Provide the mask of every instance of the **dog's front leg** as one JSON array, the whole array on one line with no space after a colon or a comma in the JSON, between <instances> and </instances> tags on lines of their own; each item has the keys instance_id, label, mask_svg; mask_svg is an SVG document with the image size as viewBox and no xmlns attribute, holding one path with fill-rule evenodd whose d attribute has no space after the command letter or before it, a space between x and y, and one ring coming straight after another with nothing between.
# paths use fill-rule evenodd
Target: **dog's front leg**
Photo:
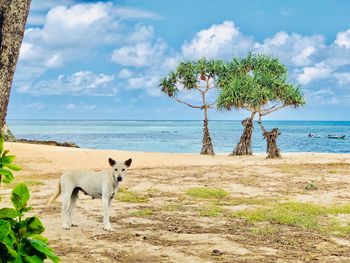
<instances>
[{"instance_id":1,"label":"dog's front leg","mask_svg":"<svg viewBox=\"0 0 350 263\"><path fill-rule=\"evenodd\" d=\"M114 231L113 230L110 224L109 218L109 214L110 204L109 197L102 197L103 204L104 210L103 225L104 223L104 230L110 231Z\"/></svg>"}]
</instances>

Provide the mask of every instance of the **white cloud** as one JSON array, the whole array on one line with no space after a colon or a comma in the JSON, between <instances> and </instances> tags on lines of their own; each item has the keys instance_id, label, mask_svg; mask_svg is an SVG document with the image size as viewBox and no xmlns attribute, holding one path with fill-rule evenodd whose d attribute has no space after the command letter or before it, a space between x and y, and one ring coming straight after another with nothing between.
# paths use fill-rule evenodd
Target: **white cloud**
<instances>
[{"instance_id":1,"label":"white cloud","mask_svg":"<svg viewBox=\"0 0 350 263\"><path fill-rule=\"evenodd\" d=\"M340 32L338 33L335 40L335 44L336 44L342 47L350 48L350 29L347 30L342 32Z\"/></svg>"},{"instance_id":2,"label":"white cloud","mask_svg":"<svg viewBox=\"0 0 350 263\"><path fill-rule=\"evenodd\" d=\"M63 59L61 55L59 54L54 54L52 55L46 60L44 65L45 65L50 68L51 67L58 67L62 66L63 62Z\"/></svg>"},{"instance_id":3,"label":"white cloud","mask_svg":"<svg viewBox=\"0 0 350 263\"><path fill-rule=\"evenodd\" d=\"M209 29L204 29L196 33L195 37L189 42L184 43L182 46L182 53L185 58L198 59L203 57L210 58L219 58L228 59L235 55L245 53L251 49L253 45L252 38L242 35L239 30L232 21L226 21L221 24L213 25Z\"/></svg>"},{"instance_id":4,"label":"white cloud","mask_svg":"<svg viewBox=\"0 0 350 263\"><path fill-rule=\"evenodd\" d=\"M331 76L331 74L334 70L326 64L324 63L319 63L314 66L310 67L304 67L301 74L299 74L297 78L300 83L304 85L306 85L313 81L323 79L325 79Z\"/></svg>"},{"instance_id":5,"label":"white cloud","mask_svg":"<svg viewBox=\"0 0 350 263\"><path fill-rule=\"evenodd\" d=\"M90 71L80 71L70 75L59 75L57 79L47 81L43 80L36 83L31 86L22 86L17 89L18 92L23 93L28 93L38 95L57 95L66 94L80 96L84 95L107 96L112 96L117 93L117 89L114 83L114 75L97 74Z\"/></svg>"},{"instance_id":6,"label":"white cloud","mask_svg":"<svg viewBox=\"0 0 350 263\"><path fill-rule=\"evenodd\" d=\"M142 67L151 66L159 62L163 55L166 47L166 44L162 41L157 41L153 44L148 42L144 43L139 43L135 45L131 46L125 46L114 50L112 54L112 61L118 64L125 66L129 66Z\"/></svg>"},{"instance_id":7,"label":"white cloud","mask_svg":"<svg viewBox=\"0 0 350 263\"><path fill-rule=\"evenodd\" d=\"M141 76L133 78L128 79L128 89L145 89L148 95L153 96L159 96L161 93L159 86L158 87L159 82L159 78L160 77L152 75L154 76Z\"/></svg>"},{"instance_id":8,"label":"white cloud","mask_svg":"<svg viewBox=\"0 0 350 263\"><path fill-rule=\"evenodd\" d=\"M115 10L114 8L113 11L114 15L118 16L119 17L124 20L125 19L131 19L135 18L142 19L162 19L162 16L154 12L140 9L128 7L116 6Z\"/></svg>"},{"instance_id":9,"label":"white cloud","mask_svg":"<svg viewBox=\"0 0 350 263\"><path fill-rule=\"evenodd\" d=\"M58 5L70 5L74 3L76 1L70 0L47 0L43 1L39 0L33 0L31 4L30 12L40 12L47 11L52 8Z\"/></svg>"},{"instance_id":10,"label":"white cloud","mask_svg":"<svg viewBox=\"0 0 350 263\"><path fill-rule=\"evenodd\" d=\"M311 56L321 49L325 47L324 41L324 37L320 35L307 36L303 36L298 34L293 33L289 35L288 33L282 31L275 34L272 38L268 38L263 41L263 43L256 43L255 46L254 51L261 53L264 53L279 57L283 63L290 65L299 66L306 66L312 64L313 61Z\"/></svg>"},{"instance_id":11,"label":"white cloud","mask_svg":"<svg viewBox=\"0 0 350 263\"><path fill-rule=\"evenodd\" d=\"M350 84L350 73L343 72L341 73L334 73L334 77L336 78L337 82L340 86L344 86Z\"/></svg>"},{"instance_id":12,"label":"white cloud","mask_svg":"<svg viewBox=\"0 0 350 263\"><path fill-rule=\"evenodd\" d=\"M315 104L320 105L333 105L342 103L342 100L338 98L336 93L333 89L328 87L329 88L323 88L311 90L307 90L305 91L305 95L307 103Z\"/></svg>"},{"instance_id":13,"label":"white cloud","mask_svg":"<svg viewBox=\"0 0 350 263\"><path fill-rule=\"evenodd\" d=\"M112 46L117 47L121 47L124 45L135 45L140 42L152 41L154 30L152 26L147 26L140 24L140 19L158 19L160 18L156 13L134 8L119 6L111 2L83 3L78 4L74 1L66 0L49 0L47 1L33 1L33 5L31 9L31 17L38 20L28 24L29 28L26 30L20 54L17 70L15 81L16 87L26 85L21 81L33 82L37 78L44 74L48 69L61 67L69 63L84 62L84 60L103 59L108 59L106 54L101 55L106 47L109 51ZM138 18L138 24L127 22L125 20ZM39 26L33 28L33 24ZM43 19L43 23L39 21Z\"/></svg>"},{"instance_id":14,"label":"white cloud","mask_svg":"<svg viewBox=\"0 0 350 263\"><path fill-rule=\"evenodd\" d=\"M154 36L154 30L152 26L136 25L134 31L130 33L128 37L127 37L129 42L133 43L138 42L142 42L146 41L150 39Z\"/></svg>"},{"instance_id":15,"label":"white cloud","mask_svg":"<svg viewBox=\"0 0 350 263\"><path fill-rule=\"evenodd\" d=\"M125 68L123 68L118 74L118 78L122 78L122 79L126 78L130 78L133 74L132 71L129 70Z\"/></svg>"},{"instance_id":16,"label":"white cloud","mask_svg":"<svg viewBox=\"0 0 350 263\"><path fill-rule=\"evenodd\" d=\"M68 110L72 111L73 110L82 110L84 111L89 110L93 110L97 108L97 106L93 104L88 104L82 103L78 104L78 105L74 103L72 103L64 105L65 109Z\"/></svg>"}]
</instances>

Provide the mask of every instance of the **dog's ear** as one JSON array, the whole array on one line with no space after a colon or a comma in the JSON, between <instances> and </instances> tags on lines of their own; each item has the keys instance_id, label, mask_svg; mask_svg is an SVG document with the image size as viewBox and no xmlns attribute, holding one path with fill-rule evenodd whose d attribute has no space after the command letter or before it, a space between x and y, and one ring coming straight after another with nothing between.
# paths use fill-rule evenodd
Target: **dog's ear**
<instances>
[{"instance_id":1,"label":"dog's ear","mask_svg":"<svg viewBox=\"0 0 350 263\"><path fill-rule=\"evenodd\" d=\"M127 160L123 163L128 167L130 167L132 162L132 159L131 158Z\"/></svg>"},{"instance_id":2,"label":"dog's ear","mask_svg":"<svg viewBox=\"0 0 350 263\"><path fill-rule=\"evenodd\" d=\"M108 159L110 166L112 166L113 167L116 163L116 161L111 158Z\"/></svg>"}]
</instances>

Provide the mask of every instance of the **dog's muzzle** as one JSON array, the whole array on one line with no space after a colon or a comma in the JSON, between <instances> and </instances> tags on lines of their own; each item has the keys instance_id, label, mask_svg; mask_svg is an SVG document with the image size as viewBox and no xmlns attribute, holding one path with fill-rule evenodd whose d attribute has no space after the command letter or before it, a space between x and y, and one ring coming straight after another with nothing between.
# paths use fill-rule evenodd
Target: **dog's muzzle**
<instances>
[{"instance_id":1,"label":"dog's muzzle","mask_svg":"<svg viewBox=\"0 0 350 263\"><path fill-rule=\"evenodd\" d=\"M120 176L118 176L117 179L118 182L121 182L122 181L122 177Z\"/></svg>"}]
</instances>

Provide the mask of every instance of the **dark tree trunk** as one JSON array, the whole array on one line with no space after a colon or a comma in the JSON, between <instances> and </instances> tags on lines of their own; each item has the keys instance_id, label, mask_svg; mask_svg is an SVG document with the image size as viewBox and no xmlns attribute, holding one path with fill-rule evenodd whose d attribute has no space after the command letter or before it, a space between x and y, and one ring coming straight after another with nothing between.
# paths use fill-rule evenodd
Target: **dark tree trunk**
<instances>
[{"instance_id":1,"label":"dark tree trunk","mask_svg":"<svg viewBox=\"0 0 350 263\"><path fill-rule=\"evenodd\" d=\"M23 39L26 22L30 6L31 0L0 0L0 129L2 130L7 127L4 127L10 95L12 82L20 50L20 47Z\"/></svg>"},{"instance_id":2,"label":"dark tree trunk","mask_svg":"<svg viewBox=\"0 0 350 263\"><path fill-rule=\"evenodd\" d=\"M277 146L277 137L281 134L278 129L279 128L275 128L270 131L265 131L263 134L264 138L266 139L267 145L267 158L281 158L280 150Z\"/></svg>"},{"instance_id":3,"label":"dark tree trunk","mask_svg":"<svg viewBox=\"0 0 350 263\"><path fill-rule=\"evenodd\" d=\"M241 123L244 127L244 130L240 138L239 142L236 146L234 150L230 155L252 155L252 135L254 127L253 124L253 117L248 118L244 119Z\"/></svg>"},{"instance_id":4,"label":"dark tree trunk","mask_svg":"<svg viewBox=\"0 0 350 263\"><path fill-rule=\"evenodd\" d=\"M204 120L203 135L202 145L201 154L206 155L215 155L211 139L209 132L208 124L208 120Z\"/></svg>"}]
</instances>

